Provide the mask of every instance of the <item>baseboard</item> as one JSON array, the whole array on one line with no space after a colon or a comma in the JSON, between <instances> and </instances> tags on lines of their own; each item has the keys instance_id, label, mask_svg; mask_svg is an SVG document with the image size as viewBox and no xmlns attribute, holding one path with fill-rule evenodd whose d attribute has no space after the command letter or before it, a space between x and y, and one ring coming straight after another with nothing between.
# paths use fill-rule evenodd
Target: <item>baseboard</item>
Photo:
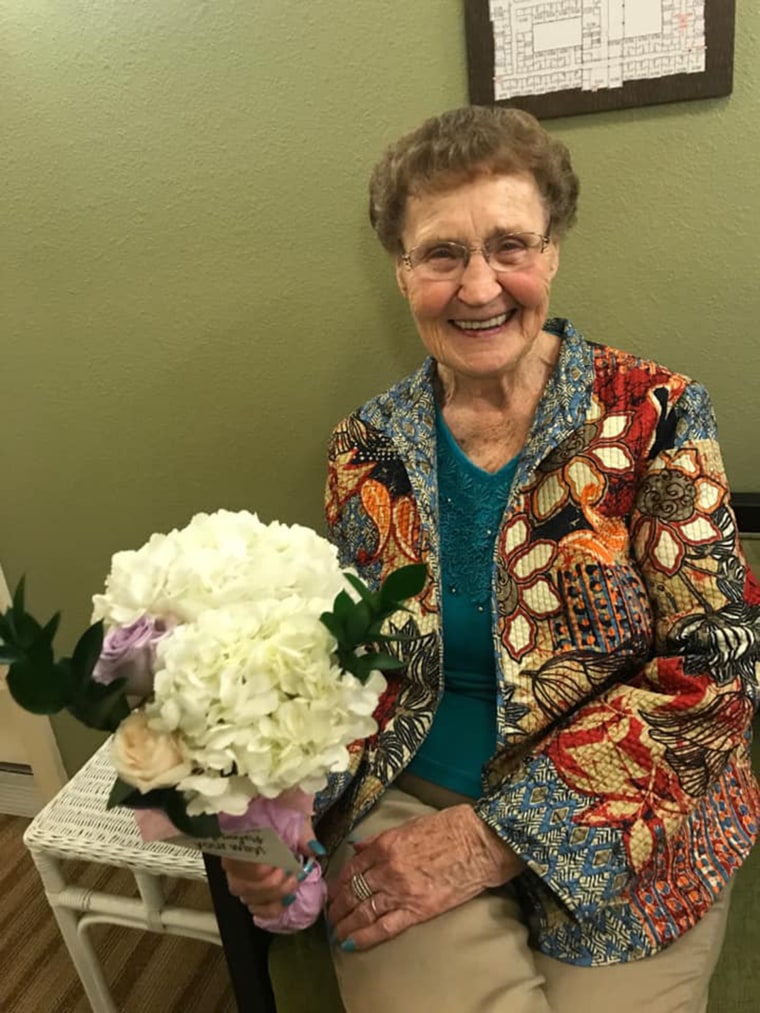
<instances>
[{"instance_id":1,"label":"baseboard","mask_svg":"<svg viewBox=\"0 0 760 1013\"><path fill-rule=\"evenodd\" d=\"M38 792L31 772L20 772L16 770L0 770L0 814L32 817L38 813L43 806L43 802Z\"/></svg>"}]
</instances>

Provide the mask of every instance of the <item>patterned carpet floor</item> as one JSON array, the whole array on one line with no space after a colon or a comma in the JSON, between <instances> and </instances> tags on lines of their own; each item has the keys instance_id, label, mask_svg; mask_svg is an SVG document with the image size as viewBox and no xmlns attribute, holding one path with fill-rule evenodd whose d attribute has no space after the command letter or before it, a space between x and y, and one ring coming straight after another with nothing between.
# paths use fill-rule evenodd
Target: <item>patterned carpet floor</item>
<instances>
[{"instance_id":1,"label":"patterned carpet floor","mask_svg":"<svg viewBox=\"0 0 760 1013\"><path fill-rule=\"evenodd\" d=\"M37 872L21 838L28 821L24 818L0 815L0 1012L5 1013L91 1013L89 1006L45 897ZM203 942L108 926L95 926L90 935L100 957L119 1013L235 1013L236 1009L221 948ZM71 878L84 887L135 896L134 881L127 871L82 863L70 863ZM211 907L205 883L166 880L167 900L203 910Z\"/></svg>"}]
</instances>

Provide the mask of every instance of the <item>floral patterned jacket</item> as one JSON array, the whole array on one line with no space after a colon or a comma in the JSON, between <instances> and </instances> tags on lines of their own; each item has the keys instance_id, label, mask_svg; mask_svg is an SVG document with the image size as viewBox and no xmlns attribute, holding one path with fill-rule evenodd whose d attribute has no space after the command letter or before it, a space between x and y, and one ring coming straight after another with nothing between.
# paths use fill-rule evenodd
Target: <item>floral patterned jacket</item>
<instances>
[{"instance_id":1,"label":"floral patterned jacket","mask_svg":"<svg viewBox=\"0 0 760 1013\"><path fill-rule=\"evenodd\" d=\"M563 319L546 325L563 336L559 362L538 407L498 534L492 583L498 698L498 750L483 772L483 792L475 811L529 866L513 883L527 914L533 945L554 958L586 966L622 962L656 953L697 922L743 862L757 834L760 797L747 754L760 674L760 593L740 552L708 394L700 385L646 360L586 341ZM317 801L323 813L318 831L331 847L363 816L412 758L430 727L442 689L441 634L434 399L429 359L420 370L339 423L331 439L326 505L329 527L345 564L353 564L371 585L410 560L427 562L430 578L405 624L418 638L403 645L404 671L391 676L377 713L379 733L353 748L351 773L335 779Z\"/></svg>"}]
</instances>

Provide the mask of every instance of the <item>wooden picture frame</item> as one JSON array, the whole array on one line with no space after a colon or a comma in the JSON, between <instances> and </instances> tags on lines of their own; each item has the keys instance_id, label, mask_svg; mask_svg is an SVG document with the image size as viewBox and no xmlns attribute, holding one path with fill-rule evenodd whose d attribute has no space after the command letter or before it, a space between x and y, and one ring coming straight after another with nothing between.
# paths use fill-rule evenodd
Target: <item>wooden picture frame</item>
<instances>
[{"instance_id":1,"label":"wooden picture frame","mask_svg":"<svg viewBox=\"0 0 760 1013\"><path fill-rule=\"evenodd\" d=\"M472 104L515 106L526 110L541 119L727 95L731 93L733 82L735 15L735 0L705 0L705 68L704 72L680 73L662 77L625 81L621 87L603 88L593 91L576 88L536 95L512 95L508 98L496 100L494 96L495 43L489 0L465 0L465 20L470 100Z\"/></svg>"}]
</instances>

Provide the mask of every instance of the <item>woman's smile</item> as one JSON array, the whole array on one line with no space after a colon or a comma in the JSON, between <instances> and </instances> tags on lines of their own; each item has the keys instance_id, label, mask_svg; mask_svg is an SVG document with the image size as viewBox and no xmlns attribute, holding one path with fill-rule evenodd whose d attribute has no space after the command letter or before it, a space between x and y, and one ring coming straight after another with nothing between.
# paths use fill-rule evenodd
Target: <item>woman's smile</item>
<instances>
[{"instance_id":1,"label":"woman's smile","mask_svg":"<svg viewBox=\"0 0 760 1013\"><path fill-rule=\"evenodd\" d=\"M465 319L453 319L448 322L462 333L477 337L492 337L500 334L515 317L517 313L517 306L515 308L502 313L480 319L476 317L469 317Z\"/></svg>"},{"instance_id":2,"label":"woman's smile","mask_svg":"<svg viewBox=\"0 0 760 1013\"><path fill-rule=\"evenodd\" d=\"M517 312L517 307L508 311L483 319L472 318L464 319L450 319L449 322L460 332L477 337L488 337L498 335L513 318Z\"/></svg>"}]
</instances>

